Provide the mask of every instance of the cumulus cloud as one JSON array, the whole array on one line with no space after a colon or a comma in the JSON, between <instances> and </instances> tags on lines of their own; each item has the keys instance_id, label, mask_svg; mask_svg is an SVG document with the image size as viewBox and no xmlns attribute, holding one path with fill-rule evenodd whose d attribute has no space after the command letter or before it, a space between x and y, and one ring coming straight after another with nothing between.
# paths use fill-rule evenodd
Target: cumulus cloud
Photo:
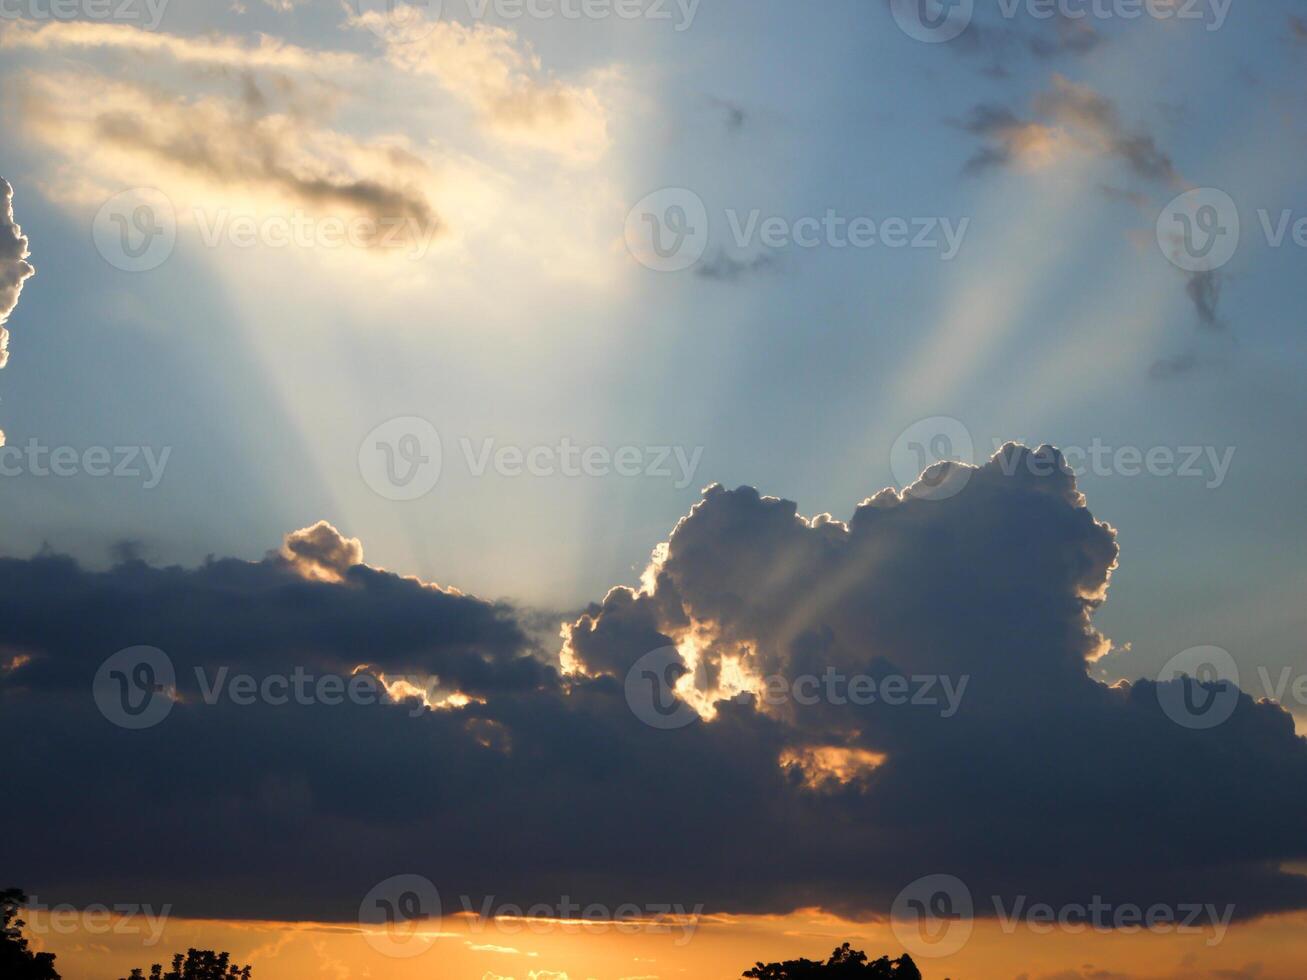
<instances>
[{"instance_id":1,"label":"cumulus cloud","mask_svg":"<svg viewBox=\"0 0 1307 980\"><path fill-rule=\"evenodd\" d=\"M308 577L337 581L342 580L351 568L363 562L362 542L356 538L347 538L328 522L323 520L311 526L287 535L281 553Z\"/></svg>"},{"instance_id":2,"label":"cumulus cloud","mask_svg":"<svg viewBox=\"0 0 1307 980\"><path fill-rule=\"evenodd\" d=\"M508 902L667 903L725 912L783 912L811 905L854 916L882 916L902 886L926 873L954 873L978 895L1025 896L1028 903L1234 903L1237 918L1307 906L1307 880L1281 868L1307 855L1307 746L1279 706L1240 695L1226 723L1204 731L1176 725L1160 707L1158 682L1099 684L1090 668L1110 645L1092 619L1106 599L1118 552L1115 530L1094 518L1056 450L1007 446L981 468L946 465L906 492L879 491L844 520L801 516L794 502L714 485L673 530L640 589L618 587L569 623L559 658L529 641L517 611L366 566L356 544L324 524L296 534L259 562L217 558L196 569L154 568L139 560L97 573L53 553L0 561L0 699L11 736L7 780L24 802L25 832L0 842L3 866L35 890L70 901L101 901L110 893L172 903L176 914L348 920L376 882L399 871L426 874L443 894ZM380 673L431 676L469 696L442 704L205 704L195 671L353 670L362 664ZM96 709L88 690L98 665L116 649L145 642L165 649L177 665L179 698L162 724L138 732L115 728ZM763 698L758 684L831 673L970 680L953 715L927 704ZM693 712L688 725L664 730L642 722L629 697L653 650L665 651L671 702ZM940 477L959 492L941 500L926 492ZM94 839L78 832L88 808L97 814ZM147 874L136 845L148 833ZM333 574L305 576L304 560ZM149 805L124 809L124 793Z\"/></svg>"},{"instance_id":3,"label":"cumulus cloud","mask_svg":"<svg viewBox=\"0 0 1307 980\"><path fill-rule=\"evenodd\" d=\"M0 177L0 369L8 362L8 332L3 326L17 306L25 281L33 275L35 270L27 260L30 256L29 243L15 219L13 208L13 188L7 181Z\"/></svg>"}]
</instances>

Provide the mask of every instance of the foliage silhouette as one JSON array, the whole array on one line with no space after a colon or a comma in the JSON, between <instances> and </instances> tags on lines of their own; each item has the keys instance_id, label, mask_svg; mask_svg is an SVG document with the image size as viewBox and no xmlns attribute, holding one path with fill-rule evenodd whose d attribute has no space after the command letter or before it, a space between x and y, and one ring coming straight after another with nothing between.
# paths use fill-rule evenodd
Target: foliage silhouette
<instances>
[{"instance_id":1,"label":"foliage silhouette","mask_svg":"<svg viewBox=\"0 0 1307 980\"><path fill-rule=\"evenodd\" d=\"M907 953L892 961L885 955L870 963L864 952L852 949L848 942L835 950L826 962L801 959L765 964L758 962L754 968L745 972L741 977L755 980L922 980L920 972Z\"/></svg>"},{"instance_id":2,"label":"foliage silhouette","mask_svg":"<svg viewBox=\"0 0 1307 980\"><path fill-rule=\"evenodd\" d=\"M27 896L19 889L0 890L0 976L6 980L60 980L60 976L54 967L55 955L48 953L34 953L28 949L28 942L22 935L22 930L26 923L19 917L19 910L27 900Z\"/></svg>"},{"instance_id":3,"label":"foliage silhouette","mask_svg":"<svg viewBox=\"0 0 1307 980\"><path fill-rule=\"evenodd\" d=\"M230 964L230 954L226 952L219 953L209 950L198 950L191 947L185 955L178 953L174 955L171 970L165 973L161 964L153 964L148 975L148 980L251 980L251 967ZM140 968L132 969L130 976L121 980L147 980L146 976Z\"/></svg>"}]
</instances>

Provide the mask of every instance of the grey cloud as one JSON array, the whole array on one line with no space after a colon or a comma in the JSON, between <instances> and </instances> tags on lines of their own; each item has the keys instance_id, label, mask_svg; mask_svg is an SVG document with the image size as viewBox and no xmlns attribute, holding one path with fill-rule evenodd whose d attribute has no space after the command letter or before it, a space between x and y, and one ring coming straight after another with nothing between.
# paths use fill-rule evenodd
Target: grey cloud
<instances>
[{"instance_id":1,"label":"grey cloud","mask_svg":"<svg viewBox=\"0 0 1307 980\"><path fill-rule=\"evenodd\" d=\"M157 568L137 560L95 573L60 555L0 559L0 704L10 736L6 780L24 802L24 834L0 839L0 865L49 901L170 901L177 915L350 921L373 884L400 871L427 875L444 894L510 902L701 903L707 911L782 912L814 905L857 917L883 915L902 886L926 873L949 871L979 893L1048 902L1235 902L1238 918L1307 906L1307 881L1280 868L1307 855L1307 748L1286 711L1241 695L1229 720L1212 731L1185 729L1164 716L1154 681L1108 687L1089 678L1089 664L1108 644L1093 624L1119 557L1114 529L1094 518L1056 450L1008 446L981 468L944 466L961 490L947 499L882 490L858 506L848 521L802 517L793 502L714 485L673 530L644 591L618 587L568 625L560 674L529 639L518 611L359 564L340 534L293 534L295 555L323 556L341 580L314 580L281 552L253 562L216 558L195 569ZM202 704L194 695L193 668L348 670L359 663L387 673L433 676L474 698L436 711L406 704ZM727 696L730 667L793 679L826 671L971 678L956 715L913 704L762 703L750 694ZM115 649L146 642L169 652L185 696L156 728L126 732L102 718L89 693L96 667ZM627 673L646 652L669 646L696 653L716 712L677 730L656 730L636 717L623 690ZM883 759L875 769L815 782L793 758L825 749ZM144 832L151 844L145 870L138 846ZM86 812L96 813L96 834L83 833Z\"/></svg>"},{"instance_id":2,"label":"grey cloud","mask_svg":"<svg viewBox=\"0 0 1307 980\"><path fill-rule=\"evenodd\" d=\"M718 281L735 282L749 275L777 271L780 267L780 263L773 254L764 251L745 258L737 258L727 254L724 249L720 249L711 257L701 261L695 266L695 275L701 278Z\"/></svg>"},{"instance_id":3,"label":"grey cloud","mask_svg":"<svg viewBox=\"0 0 1307 980\"><path fill-rule=\"evenodd\" d=\"M1222 329L1225 325L1218 312L1222 286L1222 279L1219 270L1205 270L1190 274L1186 284L1186 293L1194 305L1201 326L1210 329Z\"/></svg>"},{"instance_id":4,"label":"grey cloud","mask_svg":"<svg viewBox=\"0 0 1307 980\"><path fill-rule=\"evenodd\" d=\"M1061 76L1055 76L1053 87L1037 94L1033 101L1031 118L1022 118L1006 107L990 104L976 105L961 124L962 128L982 138L983 145L965 165L964 171L975 174L996 166L1019 162L1023 151L1045 144L1053 137L1056 128L1065 128L1072 134L1079 152L1107 154L1123 161L1136 176L1151 181L1175 181L1179 177L1168 154L1160 148L1150 133L1125 127L1113 102L1086 86L1077 84Z\"/></svg>"}]
</instances>

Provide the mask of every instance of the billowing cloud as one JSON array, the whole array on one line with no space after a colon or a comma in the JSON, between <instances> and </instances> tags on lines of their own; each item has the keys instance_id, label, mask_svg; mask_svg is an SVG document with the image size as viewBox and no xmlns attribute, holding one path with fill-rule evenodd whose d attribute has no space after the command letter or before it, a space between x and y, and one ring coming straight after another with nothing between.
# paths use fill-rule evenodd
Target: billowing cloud
<instances>
[{"instance_id":1,"label":"billowing cloud","mask_svg":"<svg viewBox=\"0 0 1307 980\"><path fill-rule=\"evenodd\" d=\"M425 874L451 902L495 894L497 902L666 903L746 914L818 906L850 915L883 915L902 886L926 873L950 872L980 895L1021 896L1029 903L1234 903L1236 918L1307 905L1307 880L1281 868L1307 856L1307 745L1279 706L1238 695L1224 724L1202 730L1174 723L1158 698L1182 682L1097 683L1089 671L1110 644L1094 625L1118 557L1115 531L1094 518L1055 450L1007 447L981 468L942 465L902 494L886 489L860 504L848 521L802 517L790 501L714 486L675 528L640 589L617 588L569 624L559 657L530 643L514 610L369 567L348 538L317 524L258 562L218 559L191 570L132 562L94 573L59 555L0 560L0 702L10 735L7 784L24 805L24 833L0 843L5 869L51 900L172 902L176 914L352 920L364 893L392 873ZM264 677L301 670L351 672L363 666L381 675L431 679L464 695L434 703L237 703L205 694L224 670ZM113 725L91 699L91 679L109 654L136 643L163 648L177 667L177 700L161 723L135 732ZM907 683L907 699L823 695L825 677ZM657 714L684 716L661 728L639 699L651 673L675 684L658 692ZM305 573L306 556L340 580ZM811 677L817 698L796 696ZM80 832L93 811L95 835Z\"/></svg>"},{"instance_id":2,"label":"billowing cloud","mask_svg":"<svg viewBox=\"0 0 1307 980\"><path fill-rule=\"evenodd\" d=\"M0 177L0 369L8 362L8 332L3 326L17 306L25 281L33 275L35 270L27 260L30 256L29 243L15 219L13 208L13 188L7 181Z\"/></svg>"},{"instance_id":3,"label":"billowing cloud","mask_svg":"<svg viewBox=\"0 0 1307 980\"><path fill-rule=\"evenodd\" d=\"M356 538L347 538L327 521L320 521L310 527L291 533L285 537L282 554L300 569L305 576L337 581L342 580L352 567L363 563L362 542Z\"/></svg>"}]
</instances>

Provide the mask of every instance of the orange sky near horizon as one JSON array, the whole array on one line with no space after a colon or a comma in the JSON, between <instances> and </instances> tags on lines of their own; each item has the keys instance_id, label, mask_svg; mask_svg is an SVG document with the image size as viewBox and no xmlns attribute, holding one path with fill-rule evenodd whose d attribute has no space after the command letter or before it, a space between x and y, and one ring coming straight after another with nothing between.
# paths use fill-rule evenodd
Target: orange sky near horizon
<instances>
[{"instance_id":1,"label":"orange sky near horizon","mask_svg":"<svg viewBox=\"0 0 1307 980\"><path fill-rule=\"evenodd\" d=\"M113 932L102 923L63 922L57 930L48 912L27 915L33 947L55 952L63 980L117 980L137 965L144 968L190 946L229 950L236 962L254 966L254 980L415 980L431 978L454 980L734 980L758 959L823 958L844 940L874 956L899 954L904 948L886 922L859 923L812 911L780 916L706 916L692 932L673 926L618 929L616 923L565 924L507 918L484 923L465 915L444 918L417 943L423 952L407 957L386 956L371 945L365 932L354 924L284 923L169 919L153 945L146 927L118 920ZM1006 926L994 919L977 920L965 946L944 958L915 957L926 980L1146 980L1204 977L1286 980L1307 975L1307 913L1292 913L1232 926L1218 942L1210 930L1190 935L1055 930L1039 935L1029 926Z\"/></svg>"}]
</instances>

